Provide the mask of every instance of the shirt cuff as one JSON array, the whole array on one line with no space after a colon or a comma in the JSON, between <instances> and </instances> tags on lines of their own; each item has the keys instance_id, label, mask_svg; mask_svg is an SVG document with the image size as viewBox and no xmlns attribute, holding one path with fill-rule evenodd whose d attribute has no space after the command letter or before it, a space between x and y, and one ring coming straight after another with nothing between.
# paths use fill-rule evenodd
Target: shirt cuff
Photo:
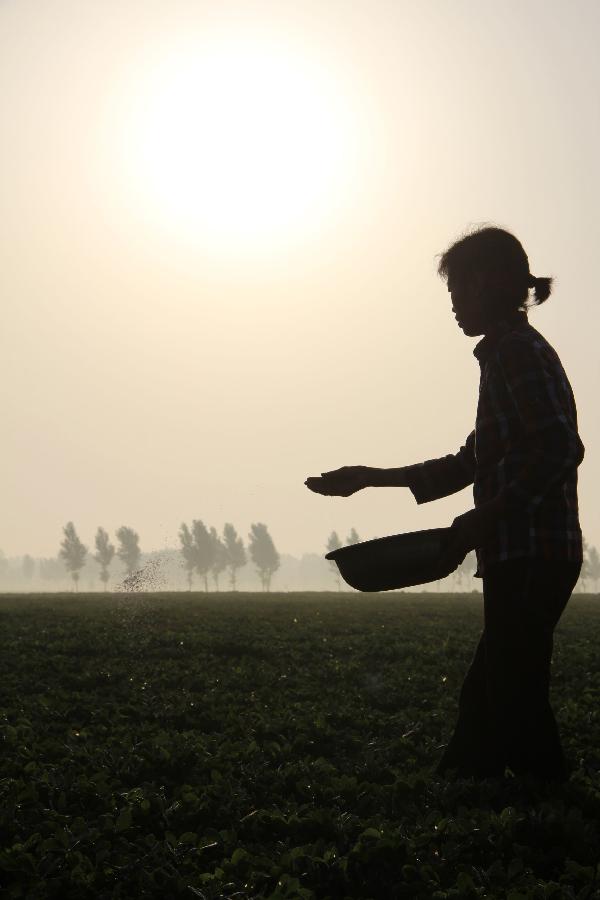
<instances>
[{"instance_id":1,"label":"shirt cuff","mask_svg":"<svg viewBox=\"0 0 600 900\"><path fill-rule=\"evenodd\" d=\"M407 468L406 473L408 486L414 497L417 504L421 504L429 501L435 498L434 486L425 465L421 463Z\"/></svg>"}]
</instances>

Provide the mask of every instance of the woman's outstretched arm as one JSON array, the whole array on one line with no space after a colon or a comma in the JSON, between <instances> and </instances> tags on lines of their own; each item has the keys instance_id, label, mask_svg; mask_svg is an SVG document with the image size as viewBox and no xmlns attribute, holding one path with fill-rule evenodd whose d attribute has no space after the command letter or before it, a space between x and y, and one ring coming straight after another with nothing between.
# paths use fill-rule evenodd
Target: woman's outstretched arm
<instances>
[{"instance_id":1,"label":"woman's outstretched arm","mask_svg":"<svg viewBox=\"0 0 600 900\"><path fill-rule=\"evenodd\" d=\"M367 487L409 487L418 504L443 497L456 492L473 482L475 470L474 443L475 434L473 430L457 453L413 465L394 468L381 468L365 466L348 466L322 473L320 477L308 477L304 483L315 492L330 496L349 496L357 491Z\"/></svg>"}]
</instances>

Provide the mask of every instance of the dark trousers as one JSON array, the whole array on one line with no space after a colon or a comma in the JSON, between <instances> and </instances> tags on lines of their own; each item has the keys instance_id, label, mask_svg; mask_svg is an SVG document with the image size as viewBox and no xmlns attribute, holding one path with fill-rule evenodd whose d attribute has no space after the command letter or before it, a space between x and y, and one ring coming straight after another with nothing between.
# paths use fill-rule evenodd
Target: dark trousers
<instances>
[{"instance_id":1,"label":"dark trousers","mask_svg":"<svg viewBox=\"0 0 600 900\"><path fill-rule=\"evenodd\" d=\"M460 777L502 776L507 765L516 775L533 774L546 781L565 781L570 774L563 752L556 722L549 702L550 666L553 647L553 632L577 582L582 563L524 558L502 562L490 567L483 577L484 629L460 692L458 718L454 733L435 770L440 776L449 769L457 769Z\"/></svg>"}]
</instances>

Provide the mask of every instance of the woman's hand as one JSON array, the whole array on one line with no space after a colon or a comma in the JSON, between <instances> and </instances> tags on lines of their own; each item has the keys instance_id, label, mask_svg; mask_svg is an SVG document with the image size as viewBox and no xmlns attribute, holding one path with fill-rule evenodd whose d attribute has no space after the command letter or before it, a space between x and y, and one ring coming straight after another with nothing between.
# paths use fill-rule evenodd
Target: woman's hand
<instances>
[{"instance_id":1,"label":"woman's hand","mask_svg":"<svg viewBox=\"0 0 600 900\"><path fill-rule=\"evenodd\" d=\"M328 496L349 496L357 491L369 486L371 482L369 478L370 466L345 466L335 470L321 473L321 476L312 476L307 478L304 483L312 491Z\"/></svg>"},{"instance_id":2,"label":"woman's hand","mask_svg":"<svg viewBox=\"0 0 600 900\"><path fill-rule=\"evenodd\" d=\"M493 534L504 512L505 507L501 499L497 498L477 508L470 510L454 519L451 528L451 538L440 562L440 569L444 570L451 567L455 568L462 563L468 552L482 546Z\"/></svg>"}]
</instances>

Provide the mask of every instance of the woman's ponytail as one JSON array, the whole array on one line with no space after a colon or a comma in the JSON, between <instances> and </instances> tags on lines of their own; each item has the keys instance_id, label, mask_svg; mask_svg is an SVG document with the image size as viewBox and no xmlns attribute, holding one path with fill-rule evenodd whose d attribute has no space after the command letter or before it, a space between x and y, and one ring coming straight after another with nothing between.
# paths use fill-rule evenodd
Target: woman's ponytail
<instances>
[{"instance_id":1,"label":"woman's ponytail","mask_svg":"<svg viewBox=\"0 0 600 900\"><path fill-rule=\"evenodd\" d=\"M536 277L529 274L528 287L533 289L535 298L532 305L538 305L544 302L550 295L553 279L549 277Z\"/></svg>"}]
</instances>

